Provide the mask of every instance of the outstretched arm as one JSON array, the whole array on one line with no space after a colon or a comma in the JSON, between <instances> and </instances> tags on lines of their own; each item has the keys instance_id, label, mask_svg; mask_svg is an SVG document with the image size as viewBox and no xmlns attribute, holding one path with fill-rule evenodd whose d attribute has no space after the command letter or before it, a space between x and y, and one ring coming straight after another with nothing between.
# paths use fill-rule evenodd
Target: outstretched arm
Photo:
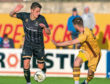
<instances>
[{"instance_id":1,"label":"outstretched arm","mask_svg":"<svg viewBox=\"0 0 110 84\"><path fill-rule=\"evenodd\" d=\"M57 43L53 40L51 41L57 46L67 46L79 43L81 42L77 39L73 40L63 42Z\"/></svg>"},{"instance_id":2,"label":"outstretched arm","mask_svg":"<svg viewBox=\"0 0 110 84\"><path fill-rule=\"evenodd\" d=\"M10 12L10 16L12 17L16 17L16 13L20 11L23 7L23 5L19 4L19 6L18 4L14 10Z\"/></svg>"},{"instance_id":3,"label":"outstretched arm","mask_svg":"<svg viewBox=\"0 0 110 84\"><path fill-rule=\"evenodd\" d=\"M42 23L38 24L44 29L47 35L50 35L51 33L50 29L46 27L46 25Z\"/></svg>"},{"instance_id":4,"label":"outstretched arm","mask_svg":"<svg viewBox=\"0 0 110 84\"><path fill-rule=\"evenodd\" d=\"M47 35L50 35L51 33L50 29L48 28L44 28L45 31Z\"/></svg>"}]
</instances>

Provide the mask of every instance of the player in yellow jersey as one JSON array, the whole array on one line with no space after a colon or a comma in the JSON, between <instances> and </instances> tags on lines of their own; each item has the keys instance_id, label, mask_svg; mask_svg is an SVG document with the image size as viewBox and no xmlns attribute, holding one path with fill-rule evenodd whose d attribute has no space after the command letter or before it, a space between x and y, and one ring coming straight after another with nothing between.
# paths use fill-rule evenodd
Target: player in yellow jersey
<instances>
[{"instance_id":1,"label":"player in yellow jersey","mask_svg":"<svg viewBox=\"0 0 110 84\"><path fill-rule=\"evenodd\" d=\"M75 83L75 84L79 84L80 72L80 66L83 62L88 61L88 67L89 67L88 71L88 75L87 79L81 84L87 84L92 80L94 76L94 72L95 72L100 59L101 54L99 53L101 52L95 37L94 36L91 30L87 28L84 28L83 23L83 22L82 18L78 17L77 19L76 17L73 21L73 24L75 28L79 33L80 31L79 37L74 40L72 40L64 42L56 43L54 40L53 43L57 46L66 46L75 44L80 43L81 43L81 45L80 49L79 54L75 60L74 65L73 72Z\"/></svg>"}]
</instances>

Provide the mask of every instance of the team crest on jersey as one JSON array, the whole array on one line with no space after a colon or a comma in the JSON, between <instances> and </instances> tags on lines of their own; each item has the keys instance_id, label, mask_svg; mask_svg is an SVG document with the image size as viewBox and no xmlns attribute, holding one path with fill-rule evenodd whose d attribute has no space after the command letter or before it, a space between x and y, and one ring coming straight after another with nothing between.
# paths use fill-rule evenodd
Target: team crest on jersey
<instances>
[{"instance_id":1,"label":"team crest on jersey","mask_svg":"<svg viewBox=\"0 0 110 84\"><path fill-rule=\"evenodd\" d=\"M36 21L35 26L38 26L39 25L38 21Z\"/></svg>"},{"instance_id":2,"label":"team crest on jersey","mask_svg":"<svg viewBox=\"0 0 110 84\"><path fill-rule=\"evenodd\" d=\"M28 19L24 20L27 22L28 22Z\"/></svg>"}]
</instances>

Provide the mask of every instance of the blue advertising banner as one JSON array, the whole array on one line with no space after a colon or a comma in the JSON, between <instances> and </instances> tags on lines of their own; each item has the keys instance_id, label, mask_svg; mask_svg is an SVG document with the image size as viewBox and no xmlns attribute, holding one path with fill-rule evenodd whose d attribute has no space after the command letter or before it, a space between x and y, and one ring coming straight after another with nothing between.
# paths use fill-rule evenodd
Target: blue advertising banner
<instances>
[{"instance_id":1,"label":"blue advertising banner","mask_svg":"<svg viewBox=\"0 0 110 84\"><path fill-rule=\"evenodd\" d=\"M107 54L107 78L110 78L110 51L108 51Z\"/></svg>"}]
</instances>

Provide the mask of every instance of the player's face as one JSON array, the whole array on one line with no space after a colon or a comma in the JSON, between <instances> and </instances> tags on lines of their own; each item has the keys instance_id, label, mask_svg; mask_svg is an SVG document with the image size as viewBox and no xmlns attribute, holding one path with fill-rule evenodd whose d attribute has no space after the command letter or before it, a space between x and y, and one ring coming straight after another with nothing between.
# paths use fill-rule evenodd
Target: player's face
<instances>
[{"instance_id":1,"label":"player's face","mask_svg":"<svg viewBox=\"0 0 110 84\"><path fill-rule=\"evenodd\" d=\"M78 25L77 24L75 25L74 26L77 32L81 31L78 29L80 29Z\"/></svg>"},{"instance_id":2,"label":"player's face","mask_svg":"<svg viewBox=\"0 0 110 84\"><path fill-rule=\"evenodd\" d=\"M37 7L38 8L32 9L31 8L31 13L36 19L40 14L41 9Z\"/></svg>"}]
</instances>

